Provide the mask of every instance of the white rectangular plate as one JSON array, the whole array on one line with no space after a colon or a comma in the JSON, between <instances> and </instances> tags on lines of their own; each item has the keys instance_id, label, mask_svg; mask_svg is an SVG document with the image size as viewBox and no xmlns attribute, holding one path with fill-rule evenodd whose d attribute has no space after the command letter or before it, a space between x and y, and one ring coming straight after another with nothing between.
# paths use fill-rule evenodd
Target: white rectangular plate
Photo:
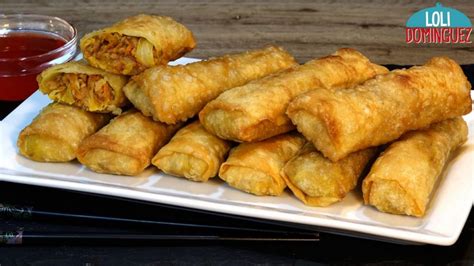
<instances>
[{"instance_id":1,"label":"white rectangular plate","mask_svg":"<svg viewBox=\"0 0 474 266\"><path fill-rule=\"evenodd\" d=\"M469 126L469 140L460 150L445 169L439 186L433 198L425 218L416 218L382 213L371 207L363 205L360 189L352 192L341 202L326 208L307 207L286 191L281 197L259 197L244 193L228 186L217 177L206 183L191 182L184 179L166 175L151 167L138 177L119 176L94 173L82 166L76 161L69 163L37 163L18 155L16 144L18 134L38 113L51 100L37 91L0 123L0 180L109 195L223 213L299 224L305 227L364 237L381 239L403 243L427 243L439 245L451 245L457 241L473 203L474 115L464 116ZM185 64L196 60L182 57L177 63Z\"/></svg>"}]
</instances>

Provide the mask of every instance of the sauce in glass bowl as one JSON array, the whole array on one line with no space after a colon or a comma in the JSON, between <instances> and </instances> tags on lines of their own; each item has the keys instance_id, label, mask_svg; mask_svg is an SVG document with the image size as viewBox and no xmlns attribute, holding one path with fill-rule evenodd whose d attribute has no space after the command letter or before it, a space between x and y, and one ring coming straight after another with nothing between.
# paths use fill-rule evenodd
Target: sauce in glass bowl
<instances>
[{"instance_id":1,"label":"sauce in glass bowl","mask_svg":"<svg viewBox=\"0 0 474 266\"><path fill-rule=\"evenodd\" d=\"M25 99L34 92L37 88L36 76L46 68L55 64L69 61L75 56L77 47L77 33L74 27L65 21L59 18L37 15L0 15L0 101L20 101Z\"/></svg>"},{"instance_id":2,"label":"sauce in glass bowl","mask_svg":"<svg viewBox=\"0 0 474 266\"><path fill-rule=\"evenodd\" d=\"M40 55L56 49L64 45L66 42L65 40L57 36L40 33L32 32L23 32L20 31L0 36L0 58L19 58Z\"/></svg>"}]
</instances>

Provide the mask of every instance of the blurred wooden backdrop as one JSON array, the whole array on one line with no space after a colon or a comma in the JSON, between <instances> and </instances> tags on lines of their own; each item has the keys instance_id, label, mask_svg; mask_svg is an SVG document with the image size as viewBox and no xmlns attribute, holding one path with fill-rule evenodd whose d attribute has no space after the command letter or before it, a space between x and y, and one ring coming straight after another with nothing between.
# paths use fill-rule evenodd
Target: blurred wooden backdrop
<instances>
[{"instance_id":1,"label":"blurred wooden backdrop","mask_svg":"<svg viewBox=\"0 0 474 266\"><path fill-rule=\"evenodd\" d=\"M73 23L78 29L81 36L85 33L111 24L126 17L140 13L160 14L170 16L183 23L193 31L198 41L198 47L187 56L203 58L241 50L256 48L272 43L284 46L301 62L330 53L341 47L352 47L360 50L377 63L408 64L420 64L435 55L447 55L462 63L474 63L474 44L456 45L410 45L405 43L405 23L411 14L420 9L433 6L436 1L408 0L374 1L370 0L354 1L329 0L321 1L292 1L288 0L268 1L229 0L219 1L206 0L201 1L141 0L84 0L66 1L56 0L52 1L42 0L0 0L0 13L33 13L59 16ZM472 19L474 15L474 0L463 1L443 1L443 5L459 9Z\"/></svg>"}]
</instances>

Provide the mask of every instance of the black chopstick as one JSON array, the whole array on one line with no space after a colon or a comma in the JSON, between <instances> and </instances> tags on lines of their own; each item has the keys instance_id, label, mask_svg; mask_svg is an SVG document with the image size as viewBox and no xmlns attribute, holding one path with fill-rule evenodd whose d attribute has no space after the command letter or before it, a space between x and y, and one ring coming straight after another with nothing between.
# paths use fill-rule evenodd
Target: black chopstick
<instances>
[{"instance_id":1,"label":"black chopstick","mask_svg":"<svg viewBox=\"0 0 474 266\"><path fill-rule=\"evenodd\" d=\"M65 222L76 224L86 222L90 224L99 223L108 223L114 226L139 227L147 227L151 229L179 224L188 224L178 228L210 228L215 227L245 229L249 231L262 231L309 232L313 234L314 230L303 229L299 226L294 224L223 214L169 205L165 205L123 198L60 189L18 184L7 182L0 182L0 202L16 203L12 206L5 206L3 213L0 208L0 217L8 218L17 215L16 219L29 219L51 221L56 221L60 224Z\"/></svg>"},{"instance_id":2,"label":"black chopstick","mask_svg":"<svg viewBox=\"0 0 474 266\"><path fill-rule=\"evenodd\" d=\"M300 230L289 229L284 231L280 230L246 227L240 227L221 225L212 225L200 223L192 223L176 222L149 220L93 215L82 213L69 213L37 209L31 206L22 206L0 203L0 219L13 219L19 221L25 220L53 222L58 223L65 223L69 221L73 221L77 223L87 222L92 225L101 224L107 224L111 226L125 225L126 226L152 226L156 229L181 230L188 229L209 230L222 232L249 233L281 234L282 232L286 233L290 232L294 235L309 236L314 237L316 233Z\"/></svg>"},{"instance_id":3,"label":"black chopstick","mask_svg":"<svg viewBox=\"0 0 474 266\"><path fill-rule=\"evenodd\" d=\"M0 245L39 245L50 244L89 244L112 243L116 245L125 244L130 244L130 242L137 242L142 243L147 242L178 241L268 241L291 242L295 241L302 242L316 242L320 240L317 234L300 235L281 233L268 235L264 234L241 235L231 234L226 234L222 235L209 233L193 234L169 234L165 233L161 234L146 233L102 232L96 232L64 231L60 232L38 231L27 231L20 228L12 231L0 231Z\"/></svg>"},{"instance_id":4,"label":"black chopstick","mask_svg":"<svg viewBox=\"0 0 474 266\"><path fill-rule=\"evenodd\" d=\"M86 194L57 189L14 184L6 182L0 182L0 202L17 203L13 204L0 203L0 243L7 244L56 244L60 243L75 244L95 244L99 243L126 244L133 242L141 243L146 242L197 240L212 241L319 241L319 233L307 230L244 220L170 206L148 204L117 198L105 197L93 194ZM16 229L21 226L26 229Z\"/></svg>"}]
</instances>

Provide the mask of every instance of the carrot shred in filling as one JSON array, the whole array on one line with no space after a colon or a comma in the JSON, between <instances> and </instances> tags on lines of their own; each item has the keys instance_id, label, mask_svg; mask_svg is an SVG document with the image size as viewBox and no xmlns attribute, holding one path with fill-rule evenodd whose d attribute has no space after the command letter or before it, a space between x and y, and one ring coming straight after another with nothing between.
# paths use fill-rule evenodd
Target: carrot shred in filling
<instances>
[{"instance_id":1,"label":"carrot shred in filling","mask_svg":"<svg viewBox=\"0 0 474 266\"><path fill-rule=\"evenodd\" d=\"M83 104L90 100L89 98L92 97L96 102L101 103L106 103L112 100L114 96L113 91L107 81L103 79L100 75L92 75L69 73L58 74L52 81L51 79L49 86L52 86L53 90L64 91L66 94L66 89L68 88L74 99L78 102Z\"/></svg>"},{"instance_id":2,"label":"carrot shred in filling","mask_svg":"<svg viewBox=\"0 0 474 266\"><path fill-rule=\"evenodd\" d=\"M90 44L85 47L86 56L93 57L105 63L114 69L121 71L125 69L131 69L135 68L141 71L143 71L146 67L139 63L135 57L135 55L140 37L136 37L123 35L119 33L104 33L94 37L94 39ZM159 56L155 48L153 54L155 59Z\"/></svg>"}]
</instances>

